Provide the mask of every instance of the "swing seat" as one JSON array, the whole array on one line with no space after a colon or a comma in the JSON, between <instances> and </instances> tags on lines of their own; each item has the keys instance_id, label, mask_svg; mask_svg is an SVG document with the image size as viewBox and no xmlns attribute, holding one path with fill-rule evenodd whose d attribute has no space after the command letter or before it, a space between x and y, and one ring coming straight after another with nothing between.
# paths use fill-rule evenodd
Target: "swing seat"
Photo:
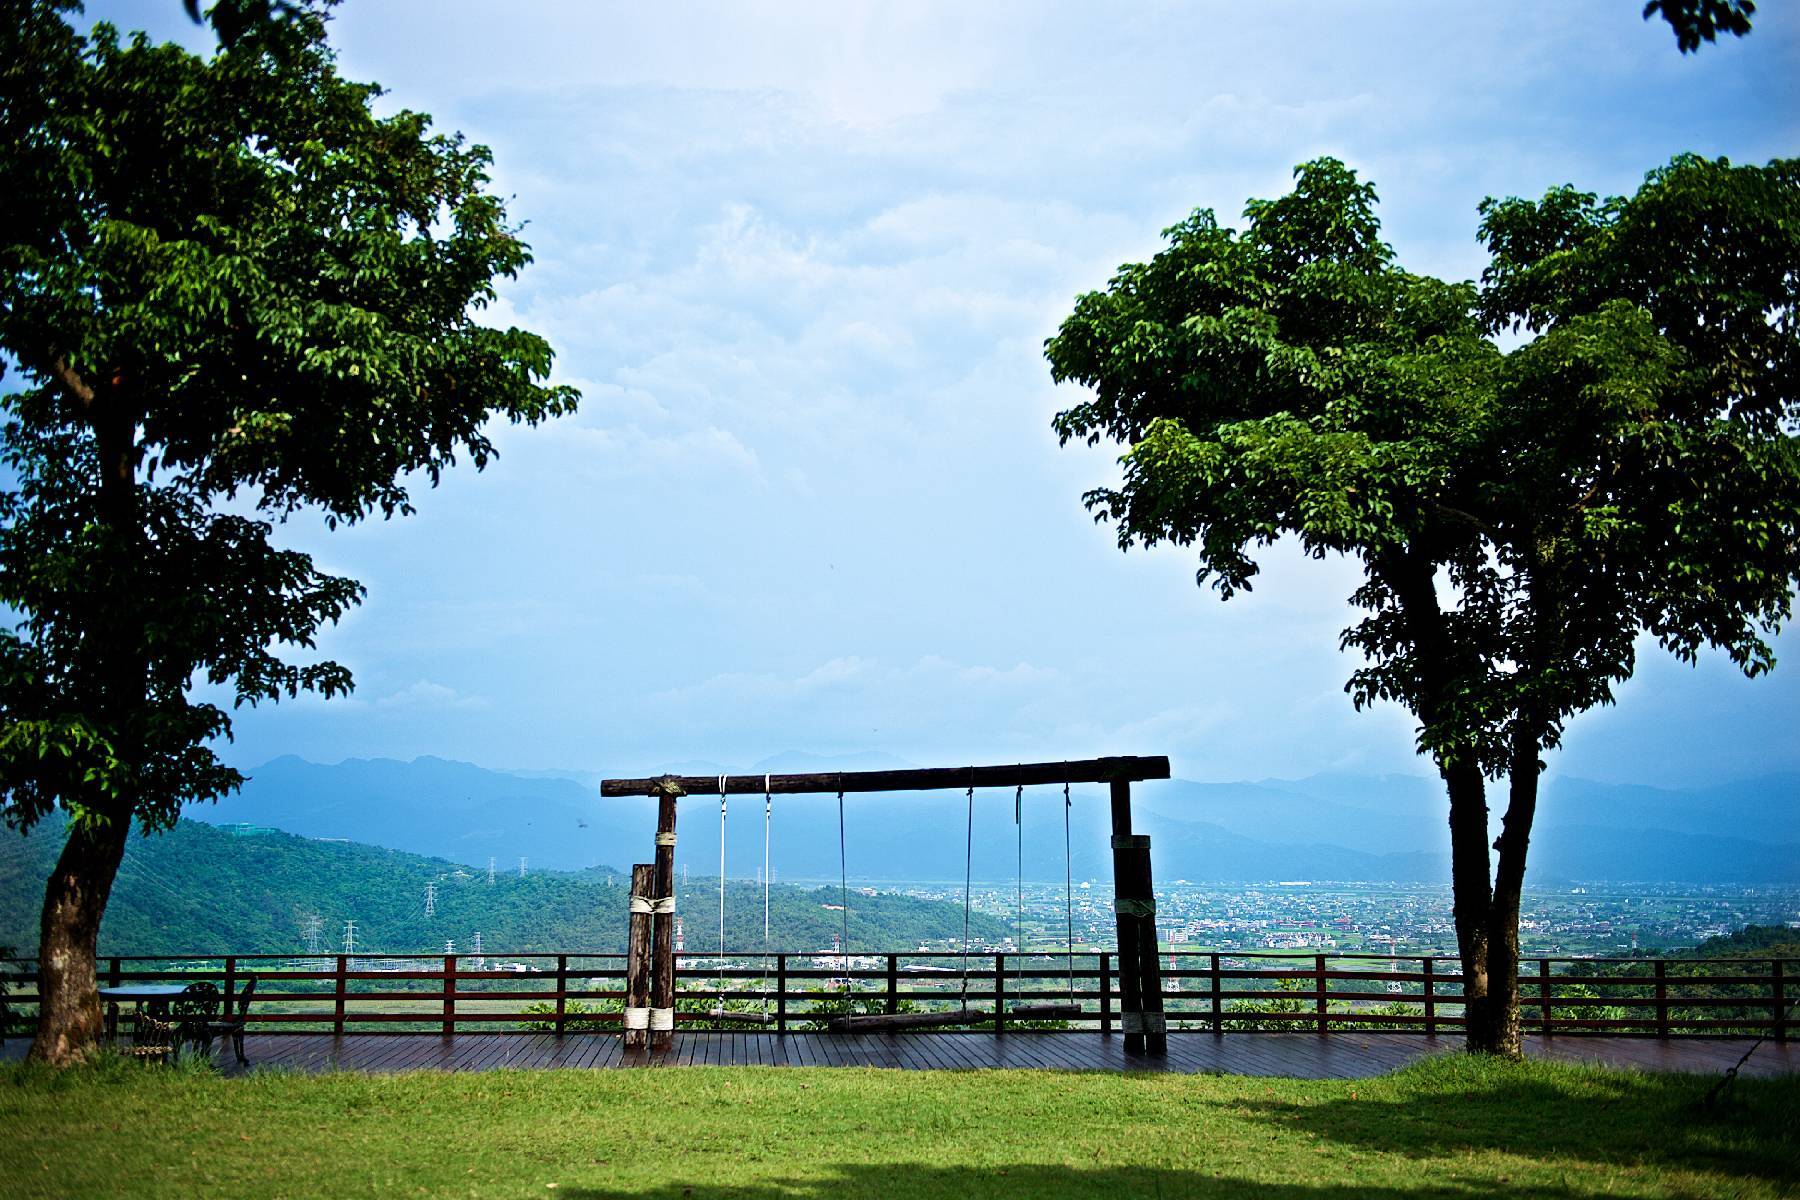
<instances>
[{"instance_id":1,"label":"swing seat","mask_svg":"<svg viewBox=\"0 0 1800 1200\"><path fill-rule=\"evenodd\" d=\"M862 1014L833 1017L828 1023L828 1031L835 1033L884 1032L908 1029L972 1025L987 1023L993 1021L993 1014L985 1010L962 1008L948 1011L899 1014Z\"/></svg>"},{"instance_id":2,"label":"swing seat","mask_svg":"<svg viewBox=\"0 0 1800 1200\"><path fill-rule=\"evenodd\" d=\"M1042 1003L1017 1005L1007 1011L1008 1020L1046 1020L1079 1018L1084 1014L1080 1005L1075 1003Z\"/></svg>"},{"instance_id":3,"label":"swing seat","mask_svg":"<svg viewBox=\"0 0 1800 1200\"><path fill-rule=\"evenodd\" d=\"M715 1008L706 1014L706 1018L710 1020L745 1024L764 1025L773 1024L775 1017L767 1012L735 1012Z\"/></svg>"}]
</instances>

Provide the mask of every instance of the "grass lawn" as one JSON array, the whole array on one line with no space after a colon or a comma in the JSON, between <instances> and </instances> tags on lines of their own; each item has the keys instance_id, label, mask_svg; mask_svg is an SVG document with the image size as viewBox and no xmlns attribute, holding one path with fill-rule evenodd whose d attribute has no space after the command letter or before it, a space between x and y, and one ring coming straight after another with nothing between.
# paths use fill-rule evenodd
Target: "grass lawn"
<instances>
[{"instance_id":1,"label":"grass lawn","mask_svg":"<svg viewBox=\"0 0 1800 1200\"><path fill-rule=\"evenodd\" d=\"M1314 1082L1207 1076L731 1068L307 1076L266 1072L227 1081L204 1071L112 1063L59 1076L15 1065L0 1072L0 1196L290 1197L390 1196L742 1198L903 1196L1344 1198L1538 1196L1772 1196L1800 1194L1800 1079L1743 1080L1723 1114L1692 1109L1708 1081L1536 1063L1507 1066L1447 1056L1375 1080Z\"/></svg>"}]
</instances>

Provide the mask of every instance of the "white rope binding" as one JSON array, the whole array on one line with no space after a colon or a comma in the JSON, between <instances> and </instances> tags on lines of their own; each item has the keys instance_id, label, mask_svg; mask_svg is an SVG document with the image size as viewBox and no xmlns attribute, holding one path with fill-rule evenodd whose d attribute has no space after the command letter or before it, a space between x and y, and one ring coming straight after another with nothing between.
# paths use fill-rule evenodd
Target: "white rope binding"
<instances>
[{"instance_id":1,"label":"white rope binding","mask_svg":"<svg viewBox=\"0 0 1800 1200\"><path fill-rule=\"evenodd\" d=\"M649 1008L649 1030L654 1031L672 1031L674 1027L674 1008Z\"/></svg>"},{"instance_id":2,"label":"white rope binding","mask_svg":"<svg viewBox=\"0 0 1800 1200\"><path fill-rule=\"evenodd\" d=\"M658 832L655 837L655 844L659 847L672 847L676 845L676 834L673 832Z\"/></svg>"},{"instance_id":3,"label":"white rope binding","mask_svg":"<svg viewBox=\"0 0 1800 1200\"><path fill-rule=\"evenodd\" d=\"M629 899L629 912L635 914L649 914L654 911L653 902L647 897L633 895Z\"/></svg>"},{"instance_id":4,"label":"white rope binding","mask_svg":"<svg viewBox=\"0 0 1800 1200\"><path fill-rule=\"evenodd\" d=\"M646 1030L649 1026L650 1009L646 1007L625 1007L623 1015L623 1027L627 1030Z\"/></svg>"}]
</instances>

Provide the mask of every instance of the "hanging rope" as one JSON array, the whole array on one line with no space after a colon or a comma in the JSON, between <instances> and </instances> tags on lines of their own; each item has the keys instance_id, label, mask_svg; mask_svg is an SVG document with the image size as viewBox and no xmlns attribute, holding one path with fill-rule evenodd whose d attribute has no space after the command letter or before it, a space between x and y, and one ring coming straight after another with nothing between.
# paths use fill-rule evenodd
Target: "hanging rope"
<instances>
[{"instance_id":1,"label":"hanging rope","mask_svg":"<svg viewBox=\"0 0 1800 1200\"><path fill-rule=\"evenodd\" d=\"M718 993L717 1012L723 1013L725 1004L725 991L726 985L724 976L726 948L726 866L727 776L721 774L718 782L720 799L719 874L718 890L719 898L719 947L717 989Z\"/></svg>"},{"instance_id":2,"label":"hanging rope","mask_svg":"<svg viewBox=\"0 0 1800 1200\"><path fill-rule=\"evenodd\" d=\"M1075 995L1073 964L1072 876L1072 865L1070 831L1070 810L1072 805L1069 783L1065 780L1064 786L1065 866L1066 954L1068 976L1068 992L1072 1001Z\"/></svg>"},{"instance_id":3,"label":"hanging rope","mask_svg":"<svg viewBox=\"0 0 1800 1200\"><path fill-rule=\"evenodd\" d=\"M762 1010L766 1018L769 1005L768 982L768 972L770 956L770 844L772 805L772 797L769 775L765 774L765 820L763 834L763 917L763 945L762 976L759 986L762 1003Z\"/></svg>"},{"instance_id":4,"label":"hanging rope","mask_svg":"<svg viewBox=\"0 0 1800 1200\"><path fill-rule=\"evenodd\" d=\"M837 803L840 840L840 878L841 922L840 952L843 987L847 995L852 990L848 966L849 950L848 927L847 868L844 805L844 793L842 787L842 776L840 772L838 779Z\"/></svg>"},{"instance_id":5,"label":"hanging rope","mask_svg":"<svg viewBox=\"0 0 1800 1200\"><path fill-rule=\"evenodd\" d=\"M961 1002L963 1008L967 1009L968 977L968 951L970 920L970 907L972 876L972 849L973 831L974 767L969 768L970 781L967 792L967 807L964 908L963 932L961 942Z\"/></svg>"}]
</instances>

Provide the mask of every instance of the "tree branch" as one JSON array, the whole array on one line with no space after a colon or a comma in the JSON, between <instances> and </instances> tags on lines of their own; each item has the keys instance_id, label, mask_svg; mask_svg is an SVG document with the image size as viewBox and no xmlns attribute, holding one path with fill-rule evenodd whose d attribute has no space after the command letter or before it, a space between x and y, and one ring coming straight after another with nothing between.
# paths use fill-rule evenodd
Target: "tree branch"
<instances>
[{"instance_id":1,"label":"tree branch","mask_svg":"<svg viewBox=\"0 0 1800 1200\"><path fill-rule=\"evenodd\" d=\"M59 354L50 362L50 373L61 384L68 395L79 403L84 411L91 411L98 397L95 391L68 362L65 356Z\"/></svg>"}]
</instances>

